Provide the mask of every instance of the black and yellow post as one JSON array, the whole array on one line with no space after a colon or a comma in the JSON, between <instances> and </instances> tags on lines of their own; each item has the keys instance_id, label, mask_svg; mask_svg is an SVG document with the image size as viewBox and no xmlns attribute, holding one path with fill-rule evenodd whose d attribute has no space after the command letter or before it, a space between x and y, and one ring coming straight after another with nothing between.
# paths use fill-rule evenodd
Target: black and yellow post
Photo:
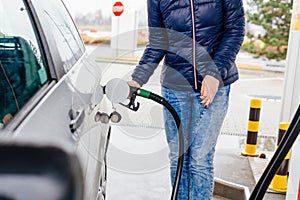
<instances>
[{"instance_id":1,"label":"black and yellow post","mask_svg":"<svg viewBox=\"0 0 300 200\"><path fill-rule=\"evenodd\" d=\"M260 112L262 103L261 99L255 98L254 98L250 100L250 108L248 124L247 137L247 139L245 149L240 155L247 156L257 157L258 156L257 152L256 154L257 140L259 125Z\"/></svg>"},{"instance_id":2,"label":"black and yellow post","mask_svg":"<svg viewBox=\"0 0 300 200\"><path fill-rule=\"evenodd\" d=\"M288 169L289 162L290 156L291 151L289 151L285 158L278 169L270 184L269 189L273 191L282 193L286 193L287 189L287 185ZM288 128L290 124L290 123L286 122L288 123L280 123L279 128L279 130L277 142L277 147L276 147L277 149Z\"/></svg>"}]
</instances>

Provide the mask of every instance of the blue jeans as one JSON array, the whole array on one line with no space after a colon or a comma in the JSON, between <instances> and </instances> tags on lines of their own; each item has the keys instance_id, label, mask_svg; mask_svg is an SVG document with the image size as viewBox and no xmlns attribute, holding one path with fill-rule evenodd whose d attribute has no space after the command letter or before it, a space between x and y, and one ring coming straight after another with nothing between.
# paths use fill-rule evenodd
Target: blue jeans
<instances>
[{"instance_id":1,"label":"blue jeans","mask_svg":"<svg viewBox=\"0 0 300 200\"><path fill-rule=\"evenodd\" d=\"M172 105L177 112L181 120L185 140L184 163L180 186L178 196L178 200L206 200L211 199L214 185L214 169L213 162L215 147L225 116L227 112L230 88L230 86L226 86L219 89L212 104L206 108L200 103L201 101L199 92L174 91L163 87L162 92L163 97ZM170 151L169 157L170 161L171 181L174 182L178 157L178 138L177 129L173 118L167 109L164 108L165 128Z\"/></svg>"}]
</instances>

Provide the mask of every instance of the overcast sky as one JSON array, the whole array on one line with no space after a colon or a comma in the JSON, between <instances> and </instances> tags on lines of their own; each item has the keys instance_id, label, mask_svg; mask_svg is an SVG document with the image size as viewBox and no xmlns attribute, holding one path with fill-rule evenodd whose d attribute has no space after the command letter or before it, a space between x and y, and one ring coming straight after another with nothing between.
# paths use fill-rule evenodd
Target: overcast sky
<instances>
[{"instance_id":1,"label":"overcast sky","mask_svg":"<svg viewBox=\"0 0 300 200\"><path fill-rule=\"evenodd\" d=\"M129 9L134 9L139 10L146 9L146 0L63 0L71 13L73 16L79 14L83 13L82 14L100 9L101 9L104 15L106 16L111 15L112 11L112 7L115 2L117 1L121 1L124 5L124 10Z\"/></svg>"}]
</instances>

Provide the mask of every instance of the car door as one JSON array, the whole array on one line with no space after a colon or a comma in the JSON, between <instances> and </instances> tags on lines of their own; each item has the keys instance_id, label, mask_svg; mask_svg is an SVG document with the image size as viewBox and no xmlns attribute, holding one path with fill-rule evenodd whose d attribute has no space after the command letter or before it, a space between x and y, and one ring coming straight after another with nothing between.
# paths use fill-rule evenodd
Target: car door
<instances>
[{"instance_id":1,"label":"car door","mask_svg":"<svg viewBox=\"0 0 300 200\"><path fill-rule=\"evenodd\" d=\"M50 1L46 0L13 0L9 1L1 0L0 11L1 19L0 26L0 51L3 47L3 54L1 58L2 79L1 90L6 92L0 94L9 100L1 102L1 123L3 135L13 136L14 140L19 140L37 143L41 145L54 145L77 154L80 160L85 184L85 199L95 199L98 191L101 165L103 160L103 153L104 141L107 127L94 121L95 113L100 109L101 94L95 99L95 91L99 91L99 84L101 77L101 73L95 62L87 59L86 51L75 25L61 0ZM13 51L12 56L6 55L9 47ZM11 68L16 70L10 72Z\"/></svg>"}]
</instances>

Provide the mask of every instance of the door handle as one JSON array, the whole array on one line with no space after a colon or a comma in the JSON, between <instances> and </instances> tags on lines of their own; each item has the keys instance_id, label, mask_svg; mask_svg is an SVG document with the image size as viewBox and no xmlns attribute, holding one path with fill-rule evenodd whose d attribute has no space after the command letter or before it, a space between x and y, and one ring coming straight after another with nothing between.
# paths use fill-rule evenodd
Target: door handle
<instances>
[{"instance_id":1,"label":"door handle","mask_svg":"<svg viewBox=\"0 0 300 200\"><path fill-rule=\"evenodd\" d=\"M69 112L69 116L71 120L69 126L70 129L73 134L81 125L82 124L85 117L85 113L83 109L75 111L76 110L70 109Z\"/></svg>"}]
</instances>

